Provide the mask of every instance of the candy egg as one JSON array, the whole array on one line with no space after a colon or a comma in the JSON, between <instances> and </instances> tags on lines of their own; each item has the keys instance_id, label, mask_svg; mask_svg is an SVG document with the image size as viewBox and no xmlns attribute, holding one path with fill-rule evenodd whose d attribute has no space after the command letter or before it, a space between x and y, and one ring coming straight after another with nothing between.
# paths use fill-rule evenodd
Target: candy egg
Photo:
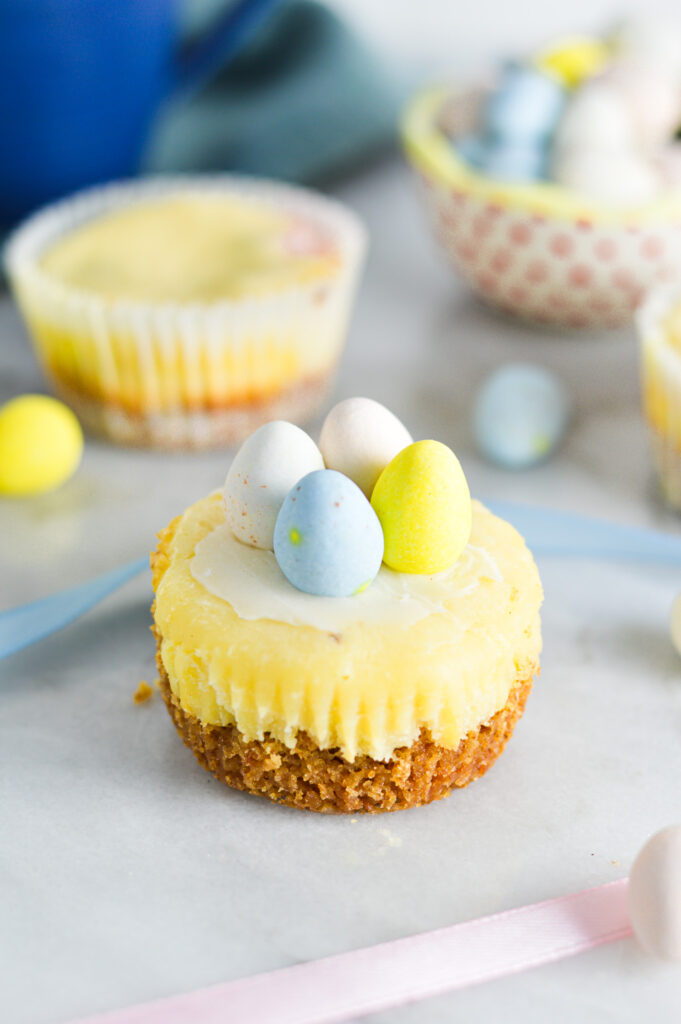
<instances>
[{"instance_id":1,"label":"candy egg","mask_svg":"<svg viewBox=\"0 0 681 1024\"><path fill-rule=\"evenodd\" d=\"M482 115L484 132L489 136L518 143L529 143L543 139L551 135L560 116L565 100L565 91L556 79L533 67L510 64L505 69L498 86L486 102Z\"/></svg>"},{"instance_id":2,"label":"candy egg","mask_svg":"<svg viewBox=\"0 0 681 1024\"><path fill-rule=\"evenodd\" d=\"M639 941L648 952L668 960L681 961L681 826L677 825L662 830L649 839L636 858L630 872L628 887L628 901L631 924Z\"/></svg>"},{"instance_id":3,"label":"candy egg","mask_svg":"<svg viewBox=\"0 0 681 1024\"><path fill-rule=\"evenodd\" d=\"M327 468L339 471L354 481L369 498L380 473L397 453L413 441L405 426L385 407L372 399L357 397L341 401L331 409L323 424L319 445Z\"/></svg>"},{"instance_id":4,"label":"candy egg","mask_svg":"<svg viewBox=\"0 0 681 1024\"><path fill-rule=\"evenodd\" d=\"M610 50L601 40L589 37L575 37L562 40L537 54L534 62L538 68L557 77L566 88L573 88L602 69L609 59Z\"/></svg>"},{"instance_id":5,"label":"candy egg","mask_svg":"<svg viewBox=\"0 0 681 1024\"><path fill-rule=\"evenodd\" d=\"M457 458L448 446L433 440L426 440L412 444L400 452L382 472L373 491L371 503L381 523L385 540L384 560L389 567L400 572L430 574L447 569L457 560L468 541L471 529L471 499L465 476Z\"/></svg>"},{"instance_id":6,"label":"candy egg","mask_svg":"<svg viewBox=\"0 0 681 1024\"><path fill-rule=\"evenodd\" d=\"M509 469L527 468L548 457L557 447L564 435L569 417L569 402L564 388L554 375L540 367L527 364L511 364L496 371L487 378L477 395L474 411L474 431L477 444L482 454L493 463Z\"/></svg>"},{"instance_id":7,"label":"candy egg","mask_svg":"<svg viewBox=\"0 0 681 1024\"><path fill-rule=\"evenodd\" d=\"M491 178L503 181L516 182L540 180L546 176L548 159L546 147L541 144L523 144L513 145L505 143L496 143L488 146L484 151L479 167L480 171Z\"/></svg>"},{"instance_id":8,"label":"candy egg","mask_svg":"<svg viewBox=\"0 0 681 1024\"><path fill-rule=\"evenodd\" d=\"M604 83L590 82L577 91L566 108L557 126L554 141L554 152L577 150L614 151L618 153L633 151L634 146L634 131L631 117L622 98L615 89Z\"/></svg>"},{"instance_id":9,"label":"candy egg","mask_svg":"<svg viewBox=\"0 0 681 1024\"><path fill-rule=\"evenodd\" d=\"M677 82L670 76L652 66L630 61L617 61L598 79L615 90L621 97L628 111L633 125L635 140L640 146L649 149L664 142L673 135L681 122L681 96Z\"/></svg>"},{"instance_id":10,"label":"candy egg","mask_svg":"<svg viewBox=\"0 0 681 1024\"><path fill-rule=\"evenodd\" d=\"M0 494L19 497L34 495L52 490L67 480L77 469L83 453L83 436L79 422L71 410L56 399L40 395L25 395L10 400L0 410Z\"/></svg>"},{"instance_id":11,"label":"candy egg","mask_svg":"<svg viewBox=\"0 0 681 1024\"><path fill-rule=\"evenodd\" d=\"M291 489L279 511L274 534L274 550L277 561L286 578L298 589L310 594L332 597L346 597L359 593L368 587L379 571L383 556L383 535L379 521L364 494L349 478L334 470L325 469L309 473Z\"/></svg>"},{"instance_id":12,"label":"candy egg","mask_svg":"<svg viewBox=\"0 0 681 1024\"><path fill-rule=\"evenodd\" d=\"M237 539L254 547L272 550L275 524L281 506L290 489L301 477L314 470L323 468L323 458L317 446L302 429L287 421L272 421L259 428L245 441L237 453L228 472L223 491L226 521Z\"/></svg>"},{"instance_id":13,"label":"candy egg","mask_svg":"<svg viewBox=\"0 0 681 1024\"><path fill-rule=\"evenodd\" d=\"M634 151L619 153L582 148L571 152L560 152L554 157L552 169L555 182L594 200L611 205L628 205L648 202L655 196L659 185L659 177L652 163Z\"/></svg>"}]
</instances>

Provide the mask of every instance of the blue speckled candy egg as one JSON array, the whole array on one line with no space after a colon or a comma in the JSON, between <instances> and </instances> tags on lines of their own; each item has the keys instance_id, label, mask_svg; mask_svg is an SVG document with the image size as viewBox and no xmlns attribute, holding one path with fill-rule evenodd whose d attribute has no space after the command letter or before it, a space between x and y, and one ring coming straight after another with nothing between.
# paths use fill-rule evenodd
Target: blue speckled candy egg
<instances>
[{"instance_id":1,"label":"blue speckled candy egg","mask_svg":"<svg viewBox=\"0 0 681 1024\"><path fill-rule=\"evenodd\" d=\"M367 498L356 484L340 472L324 469L307 474L289 492L278 514L274 534L274 552L282 572L296 588L310 594L332 597L345 597L361 592L372 582L379 570L383 558L384 542L381 525Z\"/></svg>"},{"instance_id":2,"label":"blue speckled candy egg","mask_svg":"<svg viewBox=\"0 0 681 1024\"><path fill-rule=\"evenodd\" d=\"M565 103L565 91L557 79L533 67L509 63L505 68L498 86L486 102L483 112L483 131L487 135L517 143L545 140L553 133Z\"/></svg>"},{"instance_id":3,"label":"blue speckled candy egg","mask_svg":"<svg viewBox=\"0 0 681 1024\"><path fill-rule=\"evenodd\" d=\"M494 372L486 379L477 395L474 412L474 431L477 444L482 454L490 461L505 468L518 469L529 467L549 457L559 444L565 433L569 417L570 405L567 393L561 382L549 371L539 366L518 363L505 366Z\"/></svg>"},{"instance_id":4,"label":"blue speckled candy egg","mask_svg":"<svg viewBox=\"0 0 681 1024\"><path fill-rule=\"evenodd\" d=\"M498 141L488 145L479 165L480 171L489 177L502 181L516 182L541 180L547 176L548 162L548 148L541 142L534 142L514 144L504 141Z\"/></svg>"}]
</instances>

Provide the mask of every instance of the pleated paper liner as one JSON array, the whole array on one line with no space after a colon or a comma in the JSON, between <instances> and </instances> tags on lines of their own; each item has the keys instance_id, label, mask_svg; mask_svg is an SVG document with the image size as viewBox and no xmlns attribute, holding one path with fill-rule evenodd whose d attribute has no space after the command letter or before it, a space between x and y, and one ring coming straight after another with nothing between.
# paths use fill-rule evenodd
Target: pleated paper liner
<instances>
[{"instance_id":1,"label":"pleated paper liner","mask_svg":"<svg viewBox=\"0 0 681 1024\"><path fill-rule=\"evenodd\" d=\"M365 233L359 221L344 206L298 187L226 176L162 178L95 189L57 204L32 217L11 239L7 251L8 274L42 365L56 392L72 406L87 428L120 443L173 448L200 448L236 444L266 420L281 418L301 422L311 417L322 403L343 348L357 277L365 249ZM312 281L253 297L192 305L110 301L57 282L40 264L46 249L86 222L116 210L166 196L209 194L265 203L320 227L338 258L327 274Z\"/></svg>"}]
</instances>

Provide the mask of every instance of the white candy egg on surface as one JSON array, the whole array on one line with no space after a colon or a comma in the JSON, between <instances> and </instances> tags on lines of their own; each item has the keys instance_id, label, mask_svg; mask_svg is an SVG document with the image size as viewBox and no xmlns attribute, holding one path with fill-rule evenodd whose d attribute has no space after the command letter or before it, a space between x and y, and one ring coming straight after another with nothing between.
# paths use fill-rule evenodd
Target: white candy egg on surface
<instances>
[{"instance_id":1,"label":"white candy egg on surface","mask_svg":"<svg viewBox=\"0 0 681 1024\"><path fill-rule=\"evenodd\" d=\"M623 205L645 203L652 199L659 190L660 179L652 163L633 151L619 153L584 149L580 148L573 151L559 152L553 157L552 176L555 182L592 199L612 205Z\"/></svg>"},{"instance_id":2,"label":"white candy egg on surface","mask_svg":"<svg viewBox=\"0 0 681 1024\"><path fill-rule=\"evenodd\" d=\"M564 152L580 149L607 150L619 152L630 151L634 148L634 130L631 116L622 98L615 89L607 85L592 82L579 89L567 106L558 124L554 139L554 152Z\"/></svg>"},{"instance_id":3,"label":"white candy egg on surface","mask_svg":"<svg viewBox=\"0 0 681 1024\"><path fill-rule=\"evenodd\" d=\"M653 66L630 60L623 60L611 65L598 80L612 88L622 97L633 123L635 142L648 149L665 141L673 135L681 121L681 92L676 80Z\"/></svg>"},{"instance_id":4,"label":"white candy egg on surface","mask_svg":"<svg viewBox=\"0 0 681 1024\"><path fill-rule=\"evenodd\" d=\"M336 470L348 477L370 498L376 481L383 470L401 450L411 444L413 440L408 431L396 416L380 403L367 398L355 397L340 402L331 409L322 427L319 445L327 468Z\"/></svg>"},{"instance_id":5,"label":"white candy egg on surface","mask_svg":"<svg viewBox=\"0 0 681 1024\"><path fill-rule=\"evenodd\" d=\"M681 961L681 824L661 830L649 839L636 858L630 872L628 887L628 901L631 923L637 938L648 952L668 960Z\"/></svg>"},{"instance_id":6,"label":"white candy egg on surface","mask_svg":"<svg viewBox=\"0 0 681 1024\"><path fill-rule=\"evenodd\" d=\"M283 501L290 490L302 477L313 471L324 468L321 452L306 432L291 423L284 421L272 421L259 428L245 441L237 453L227 475L223 491L226 521L237 539L256 548L273 550L273 539L276 520Z\"/></svg>"},{"instance_id":7,"label":"white candy egg on surface","mask_svg":"<svg viewBox=\"0 0 681 1024\"><path fill-rule=\"evenodd\" d=\"M536 464L550 456L564 436L569 418L570 406L567 393L561 382L549 371L539 366L518 363L505 366L492 373L484 382L477 395L474 412L474 431L478 448L489 461L508 469L523 469Z\"/></svg>"}]
</instances>

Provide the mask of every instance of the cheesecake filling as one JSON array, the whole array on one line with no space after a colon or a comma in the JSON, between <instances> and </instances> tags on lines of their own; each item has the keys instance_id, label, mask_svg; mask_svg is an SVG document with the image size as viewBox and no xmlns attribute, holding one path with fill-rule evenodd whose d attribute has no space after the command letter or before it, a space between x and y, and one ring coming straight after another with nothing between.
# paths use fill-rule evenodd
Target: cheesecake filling
<instances>
[{"instance_id":1,"label":"cheesecake filling","mask_svg":"<svg viewBox=\"0 0 681 1024\"><path fill-rule=\"evenodd\" d=\"M513 685L536 674L541 644L539 613L542 591L535 563L518 532L474 501L471 541L454 567L433 577L395 573L384 567L370 589L352 598L320 598L298 592L283 578L272 553L244 546L226 530L221 496L214 494L194 504L161 538L156 573L156 621L161 640L161 656L171 687L184 709L207 725L235 724L246 739L261 739L268 733L292 747L302 729L322 748L337 748L349 762L361 754L387 761L397 747L412 744L424 727L438 744L455 749L466 734L486 723L507 701Z\"/></svg>"}]
</instances>

